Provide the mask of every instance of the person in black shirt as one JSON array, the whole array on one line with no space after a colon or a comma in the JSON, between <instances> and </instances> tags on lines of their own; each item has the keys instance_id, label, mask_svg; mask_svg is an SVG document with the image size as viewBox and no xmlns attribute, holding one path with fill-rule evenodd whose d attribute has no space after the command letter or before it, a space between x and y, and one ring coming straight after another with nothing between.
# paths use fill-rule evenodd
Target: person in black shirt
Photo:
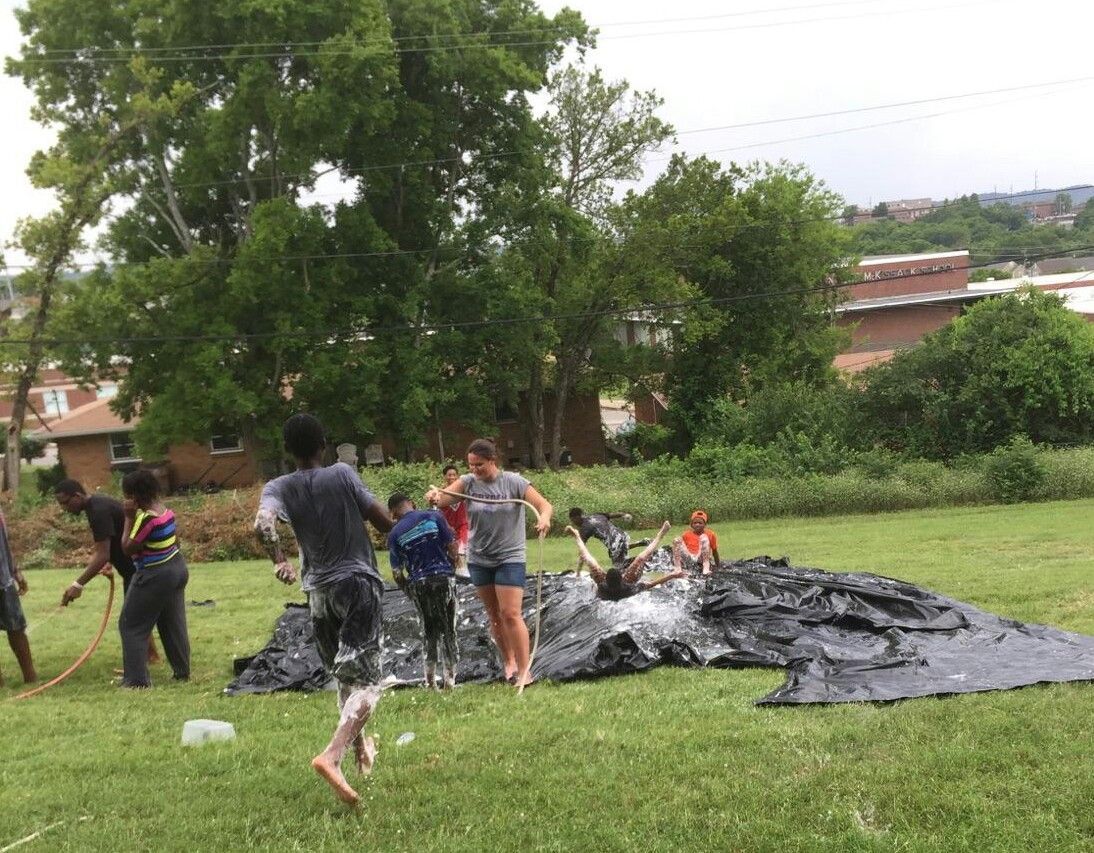
<instances>
[{"instance_id":1,"label":"person in black shirt","mask_svg":"<svg viewBox=\"0 0 1094 853\"><path fill-rule=\"evenodd\" d=\"M59 483L54 490L55 500L62 509L73 515L85 514L94 540L94 551L86 567L76 580L64 590L61 603L66 606L81 596L85 585L98 574L108 574L112 565L122 579L123 591L128 591L135 569L133 561L123 548L122 537L126 521L123 507L121 502L109 496L100 494L88 495L81 483L68 479ZM157 663L160 659L154 640L149 636L148 659L150 663Z\"/></svg>"},{"instance_id":2,"label":"person in black shirt","mask_svg":"<svg viewBox=\"0 0 1094 853\"><path fill-rule=\"evenodd\" d=\"M631 544L627 533L610 522L616 519L630 519L630 515L625 513L593 513L586 516L581 508L575 507L570 509L568 514L572 527L578 530L582 542L587 543L591 537L602 541L607 549L610 561L614 565L626 563L629 549L649 544L649 539ZM579 560L578 574L580 574L582 564Z\"/></svg>"},{"instance_id":3,"label":"person in black shirt","mask_svg":"<svg viewBox=\"0 0 1094 853\"><path fill-rule=\"evenodd\" d=\"M605 573L591 554L582 538L580 531L569 525L566 530L575 537L579 553L579 561L589 567L589 573L596 586L596 596L604 600L618 601L635 595L671 580L684 576L684 572L673 572L653 581L639 581L649 559L659 549L661 541L670 528L670 523L666 520L656 536L639 556L614 565Z\"/></svg>"}]
</instances>

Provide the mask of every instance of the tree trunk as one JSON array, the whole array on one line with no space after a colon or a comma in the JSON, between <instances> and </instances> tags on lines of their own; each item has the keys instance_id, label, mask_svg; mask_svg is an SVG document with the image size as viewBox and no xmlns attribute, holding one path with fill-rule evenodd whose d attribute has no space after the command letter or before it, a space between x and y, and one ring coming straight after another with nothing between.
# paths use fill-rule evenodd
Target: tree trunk
<instances>
[{"instance_id":1,"label":"tree trunk","mask_svg":"<svg viewBox=\"0 0 1094 853\"><path fill-rule=\"evenodd\" d=\"M528 403L529 425L529 438L531 462L531 466L536 469L541 469L547 467L545 447L544 382L542 361L537 359L532 366L526 398Z\"/></svg>"},{"instance_id":2,"label":"tree trunk","mask_svg":"<svg viewBox=\"0 0 1094 853\"><path fill-rule=\"evenodd\" d=\"M562 430L565 419L566 408L570 392L574 383L575 366L569 359L560 364L557 373L555 389L555 408L553 413L550 446L549 465L555 471L560 467L562 450Z\"/></svg>"},{"instance_id":3,"label":"tree trunk","mask_svg":"<svg viewBox=\"0 0 1094 853\"><path fill-rule=\"evenodd\" d=\"M32 329L26 358L21 369L14 396L12 413L7 431L2 483L0 489L17 493L20 481L21 447L21 435L28 406L29 393L32 388L44 355L45 345L42 338L52 297L56 272L56 264L47 271L47 277L39 292L40 298Z\"/></svg>"}]
</instances>

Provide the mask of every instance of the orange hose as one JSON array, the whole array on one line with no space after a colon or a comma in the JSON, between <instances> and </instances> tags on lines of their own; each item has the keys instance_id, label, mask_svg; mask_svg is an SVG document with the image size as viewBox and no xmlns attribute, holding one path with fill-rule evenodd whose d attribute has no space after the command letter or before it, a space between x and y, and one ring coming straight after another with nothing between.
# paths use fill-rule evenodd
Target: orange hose
<instances>
[{"instance_id":1,"label":"orange hose","mask_svg":"<svg viewBox=\"0 0 1094 853\"><path fill-rule=\"evenodd\" d=\"M31 698L60 683L71 675L90 658L101 641L109 622L115 593L115 581L113 573L107 575L109 582L109 593L101 624L95 637L81 655L64 672L47 682L12 698L16 699L24 699Z\"/></svg>"}]
</instances>

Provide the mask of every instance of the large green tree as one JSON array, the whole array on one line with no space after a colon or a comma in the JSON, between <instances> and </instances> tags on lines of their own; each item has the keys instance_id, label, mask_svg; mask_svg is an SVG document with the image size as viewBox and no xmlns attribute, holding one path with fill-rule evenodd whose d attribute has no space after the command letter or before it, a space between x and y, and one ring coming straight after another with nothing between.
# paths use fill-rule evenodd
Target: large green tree
<instances>
[{"instance_id":1,"label":"large green tree","mask_svg":"<svg viewBox=\"0 0 1094 853\"><path fill-rule=\"evenodd\" d=\"M786 164L724 167L708 159L688 160L678 156L647 192L630 200L628 207L642 242L670 263L676 275L692 287L701 300L674 324L671 364L664 381L681 451L689 448L717 401L744 399L755 389L790 379L820 384L831 377L831 362L842 341L842 334L833 327L831 310L837 296L835 284L846 277L847 233L837 222L841 201L803 168Z\"/></svg>"},{"instance_id":2,"label":"large green tree","mask_svg":"<svg viewBox=\"0 0 1094 853\"><path fill-rule=\"evenodd\" d=\"M498 260L522 286L524 313L538 313L552 317L527 329L522 396L529 414L530 453L533 466L558 465L563 448L562 435L567 403L582 381L591 381L594 367L612 347L611 330L619 319L611 310L671 296L676 283L643 263L649 261L646 251L635 252L613 196L618 184L641 177L644 157L670 137L672 128L655 115L662 101L652 92L634 92L625 81L607 81L599 70L572 64L553 75L548 85L551 106L542 121L539 168L525 172L498 194L489 210L490 220L505 248Z\"/></svg>"},{"instance_id":3,"label":"large green tree","mask_svg":"<svg viewBox=\"0 0 1094 853\"><path fill-rule=\"evenodd\" d=\"M19 16L27 41L16 70L34 88L43 114L64 133L79 135L93 118L109 124L132 109L132 78L140 76L153 97L185 88L198 94L176 113L150 117L119 157L138 187L107 233L104 246L120 263L99 269L65 312L69 337L101 341L66 348L66 363L86 376L116 373L123 379L115 407L125 416L142 415L137 439L149 449L233 427L272 458L275 427L289 406L287 388L294 385L295 403L317 409L340 437L367 440L385 431L408 449L420 443L426 428L457 411L481 417L489 392L480 360L481 334L436 338L414 328L481 318L495 299L478 291L471 272L489 253L484 233L472 227L487 196L534 160L537 129L527 102L567 42L586 37L580 18L568 10L548 19L529 0L276 0L225 3L58 0L31 0ZM349 199L330 208L301 203L323 171L333 171L354 187Z\"/></svg>"}]
</instances>

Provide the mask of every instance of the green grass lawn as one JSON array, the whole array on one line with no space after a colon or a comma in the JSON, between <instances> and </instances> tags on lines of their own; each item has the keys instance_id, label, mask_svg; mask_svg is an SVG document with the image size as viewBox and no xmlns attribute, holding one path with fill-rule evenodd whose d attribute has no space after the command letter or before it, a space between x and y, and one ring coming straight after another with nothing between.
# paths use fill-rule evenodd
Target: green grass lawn
<instances>
[{"instance_id":1,"label":"green grass lawn","mask_svg":"<svg viewBox=\"0 0 1094 853\"><path fill-rule=\"evenodd\" d=\"M758 708L752 702L783 681L779 670L667 670L592 682L537 686L518 699L510 688L470 686L444 696L409 689L385 695L374 722L381 742L376 774L360 786L364 805L355 812L340 806L306 764L330 736L335 706L331 694L225 698L219 693L230 678L232 658L261 648L287 594L261 562L194 566L188 597L216 600L216 607L189 610L195 678L189 685L174 685L158 667L152 692L119 691L109 683L121 653L113 626L95 657L68 682L29 702L9 702L16 665L5 647L0 656L8 687L0 690L0 847L61 819L68 822L19 850L648 850L1094 850L1094 685L1070 685L876 705ZM723 558L786 553L798 564L836 570L868 570L912 581L1001 614L1094 635L1094 501L717 525ZM36 659L45 677L62 669L82 649L99 620L106 585L98 581L71 610L48 618L72 572L34 572L26 605ZM183 721L201 717L229 720L239 732L237 741L190 750L178 746ZM546 546L550 569L572 567L572 544L559 538ZM404 730L418 735L407 747L394 744Z\"/></svg>"}]
</instances>

